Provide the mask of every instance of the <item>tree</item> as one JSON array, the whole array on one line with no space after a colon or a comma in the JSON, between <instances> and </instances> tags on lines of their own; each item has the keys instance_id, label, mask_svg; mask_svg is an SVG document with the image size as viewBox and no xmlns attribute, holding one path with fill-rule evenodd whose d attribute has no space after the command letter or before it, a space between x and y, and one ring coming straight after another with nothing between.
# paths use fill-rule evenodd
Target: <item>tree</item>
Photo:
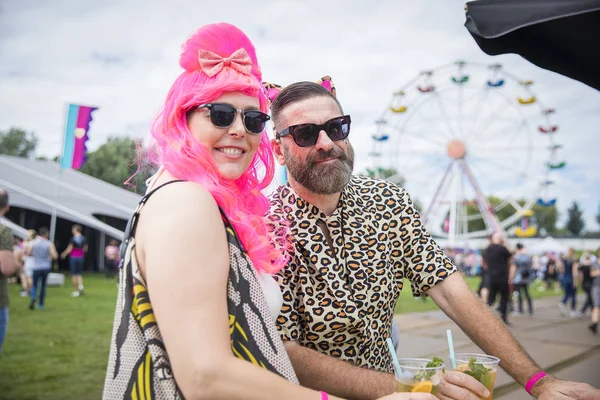
<instances>
[{"instance_id":1,"label":"tree","mask_svg":"<svg viewBox=\"0 0 600 400\"><path fill-rule=\"evenodd\" d=\"M0 154L10 155L14 156L27 158L32 157L37 147L38 139L34 132L27 132L18 128L11 128L7 131L0 131Z\"/></svg>"},{"instance_id":2,"label":"tree","mask_svg":"<svg viewBox=\"0 0 600 400\"><path fill-rule=\"evenodd\" d=\"M567 230L574 235L579 236L582 232L585 226L585 223L582 217L582 211L579 207L578 203L574 201L572 205L568 210L568 219L566 225Z\"/></svg>"},{"instance_id":3,"label":"tree","mask_svg":"<svg viewBox=\"0 0 600 400\"><path fill-rule=\"evenodd\" d=\"M556 223L559 217L559 213L556 205L548 206L541 206L536 203L532 208L537 224L539 233L543 230L548 234L553 234L557 233Z\"/></svg>"},{"instance_id":4,"label":"tree","mask_svg":"<svg viewBox=\"0 0 600 400\"><path fill-rule=\"evenodd\" d=\"M598 214L596 216L596 220L599 225L600 225L600 207L599 205Z\"/></svg>"},{"instance_id":5,"label":"tree","mask_svg":"<svg viewBox=\"0 0 600 400\"><path fill-rule=\"evenodd\" d=\"M145 189L145 179L154 172L149 170L146 163L142 162L142 167L138 172L137 153L138 145L136 141L127 137L109 137L106 143L102 145L96 150L88 154L87 160L81 169L82 172L117 186L139 193L143 193ZM145 158L145 154L141 154L143 161ZM126 183L131 177L131 182Z\"/></svg>"},{"instance_id":6,"label":"tree","mask_svg":"<svg viewBox=\"0 0 600 400\"><path fill-rule=\"evenodd\" d=\"M479 207L476 198L470 201L466 201L466 206L467 216L474 218L468 220L468 232L485 230L486 226L482 216L481 217L482 212ZM511 204L504 204L504 206L497 210L496 214L499 220L502 221L514 214L516 210ZM495 196L491 196L487 198L487 200L490 206L496 208L503 203L503 200ZM480 217L471 217L476 215Z\"/></svg>"},{"instance_id":7,"label":"tree","mask_svg":"<svg viewBox=\"0 0 600 400\"><path fill-rule=\"evenodd\" d=\"M39 156L35 158L37 159L36 160L46 161L50 161L50 160L57 163L60 163L60 156L55 156L51 158L49 158L46 156Z\"/></svg>"}]
</instances>

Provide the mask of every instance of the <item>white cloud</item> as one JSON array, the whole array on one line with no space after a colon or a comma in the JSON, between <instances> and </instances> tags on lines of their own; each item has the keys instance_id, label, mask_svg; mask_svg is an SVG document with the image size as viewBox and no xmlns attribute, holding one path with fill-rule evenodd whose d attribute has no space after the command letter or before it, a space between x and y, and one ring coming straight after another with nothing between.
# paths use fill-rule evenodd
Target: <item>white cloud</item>
<instances>
[{"instance_id":1,"label":"white cloud","mask_svg":"<svg viewBox=\"0 0 600 400\"><path fill-rule=\"evenodd\" d=\"M486 64L501 62L507 70L521 78L535 80L534 91L543 104L558 109L553 121L561 126L556 140L564 146L561 154L569 165L556 180L556 192L564 216L571 201L580 200L590 229L596 227L594 220L600 200L600 167L595 147L600 129L600 93L572 80L538 68L515 55L488 57L477 46L464 27L464 2L441 0L424 2L372 1L248 1L206 2L141 0L92 2L88 0L76 2L64 0L23 2L7 0L0 7L0 130L15 126L34 131L40 138L40 154L54 156L60 152L65 103L73 102L98 106L91 132L90 148L97 147L113 134L147 138L149 126L171 83L179 72L178 59L181 43L199 27L209 22L226 21L237 25L252 38L257 48L265 80L285 85L298 80L315 80L326 74L333 76L340 101L353 117L352 141L357 151L357 166L361 169L373 163L367 156L373 146L370 138L376 129L374 122L388 106L393 91L405 85L421 71L447 64L459 59ZM407 180L419 181L427 173L416 170ZM432 171L433 180L440 180L444 170L442 166ZM531 163L539 163L546 153L534 152ZM414 152L428 150L424 142L414 147ZM414 197L427 197L415 187ZM420 123L439 125L422 117ZM414 165L424 164L427 159L422 159Z\"/></svg>"}]
</instances>

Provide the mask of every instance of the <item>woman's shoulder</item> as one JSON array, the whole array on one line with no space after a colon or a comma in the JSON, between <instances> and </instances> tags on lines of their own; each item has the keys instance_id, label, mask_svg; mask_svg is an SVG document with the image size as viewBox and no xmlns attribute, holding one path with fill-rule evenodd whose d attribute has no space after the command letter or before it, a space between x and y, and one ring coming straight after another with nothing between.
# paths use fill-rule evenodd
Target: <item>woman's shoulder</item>
<instances>
[{"instance_id":1,"label":"woman's shoulder","mask_svg":"<svg viewBox=\"0 0 600 400\"><path fill-rule=\"evenodd\" d=\"M208 190L198 183L189 181L182 181L171 180L164 182L158 182L155 186L147 195L146 205L155 204L159 203L164 206L166 204L171 206L169 208L174 209L179 206L188 207L196 207L204 205L216 204L212 195Z\"/></svg>"},{"instance_id":2,"label":"woman's shoulder","mask_svg":"<svg viewBox=\"0 0 600 400\"><path fill-rule=\"evenodd\" d=\"M145 225L151 229L155 229L159 225L165 228L165 225L178 224L189 229L190 225L194 223L201 223L200 229L207 224L216 220L215 216L220 214L219 209L215 200L211 193L201 185L194 182L184 181L173 183L166 182L157 184L154 190L147 199L140 213L140 226Z\"/></svg>"}]
</instances>

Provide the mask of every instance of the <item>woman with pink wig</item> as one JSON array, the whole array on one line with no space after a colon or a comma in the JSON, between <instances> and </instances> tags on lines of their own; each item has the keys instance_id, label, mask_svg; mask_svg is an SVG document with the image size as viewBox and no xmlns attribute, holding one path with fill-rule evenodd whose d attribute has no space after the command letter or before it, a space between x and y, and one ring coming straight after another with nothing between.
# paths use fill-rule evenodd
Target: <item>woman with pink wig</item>
<instances>
[{"instance_id":1,"label":"woman with pink wig","mask_svg":"<svg viewBox=\"0 0 600 400\"><path fill-rule=\"evenodd\" d=\"M156 145L156 162L161 167L130 220L122 247L119 291L103 398L108 399L130 398L145 399L328 399L328 394L301 387L273 322L282 304L281 293L271 274L282 268L286 260L270 242L262 217L268 211L268 201L261 192L273 178L274 162L265 128L269 105L254 47L245 34L232 25L221 23L201 27L183 46L180 64L184 70L172 85L162 110L153 124L152 135Z\"/></svg>"}]
</instances>

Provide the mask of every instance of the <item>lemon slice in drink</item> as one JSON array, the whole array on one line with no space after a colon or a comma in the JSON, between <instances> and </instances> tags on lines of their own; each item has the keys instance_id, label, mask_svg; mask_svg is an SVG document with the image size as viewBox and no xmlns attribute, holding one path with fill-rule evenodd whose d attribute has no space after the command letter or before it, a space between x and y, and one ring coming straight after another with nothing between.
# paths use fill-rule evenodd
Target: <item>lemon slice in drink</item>
<instances>
[{"instance_id":1,"label":"lemon slice in drink","mask_svg":"<svg viewBox=\"0 0 600 400\"><path fill-rule=\"evenodd\" d=\"M433 388L433 385L431 381L423 381L425 382L420 382L416 384L414 388L410 391L412 392L423 393L431 393Z\"/></svg>"},{"instance_id":2,"label":"lemon slice in drink","mask_svg":"<svg viewBox=\"0 0 600 400\"><path fill-rule=\"evenodd\" d=\"M458 366L457 366L456 370L460 372L463 372L470 371L468 364L462 364Z\"/></svg>"}]
</instances>

